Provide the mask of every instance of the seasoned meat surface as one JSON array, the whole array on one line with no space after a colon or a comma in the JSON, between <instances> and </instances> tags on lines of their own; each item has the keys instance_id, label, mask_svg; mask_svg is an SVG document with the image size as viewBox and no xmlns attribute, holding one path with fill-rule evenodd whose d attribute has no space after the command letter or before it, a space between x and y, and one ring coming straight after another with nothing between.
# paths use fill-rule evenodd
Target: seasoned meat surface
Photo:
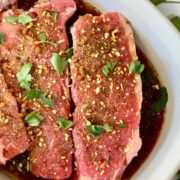
<instances>
[{"instance_id":1,"label":"seasoned meat surface","mask_svg":"<svg viewBox=\"0 0 180 180\"><path fill-rule=\"evenodd\" d=\"M3 13L1 17L0 28L0 32L4 34L4 41L0 47L1 63L2 71L6 80L8 87L12 89L12 93L16 98L20 106L23 119L30 113L35 113L40 115L41 121L39 125L33 126L24 121L28 127L28 134L30 139L29 154L30 170L34 175L50 179L64 179L70 177L72 170L72 163L73 145L71 135L71 129L65 130L57 124L57 119L62 118L67 120L71 118L70 108L69 81L69 72L67 67L61 74L56 72L50 60L53 54L56 53L60 56L64 56L65 52L68 48L68 43L65 26L66 21L72 16L76 8L73 0L53 0L49 1L40 1L26 13L21 10L10 10ZM24 95L29 91L21 86L17 78L17 74L26 63L31 63L32 67L29 73L32 77L30 84L30 89L42 91L44 97L50 101L52 105L48 105L41 98L34 98L30 100ZM13 24L4 20L8 16L18 17L25 13L33 19L33 20L26 24L18 23ZM40 36L45 35L47 42L41 42Z\"/></svg>"},{"instance_id":2,"label":"seasoned meat surface","mask_svg":"<svg viewBox=\"0 0 180 180\"><path fill-rule=\"evenodd\" d=\"M73 38L73 43L74 53L71 64L72 82L72 97L75 103L76 108L73 117L75 125L73 131L73 137L75 148L75 155L79 179L94 180L101 180L110 179L115 180L121 176L125 168L130 162L134 156L136 156L141 146L141 141L139 134L140 113L142 100L142 92L140 75L129 73L129 66L132 61L137 59L134 41L132 31L129 25L126 21L123 16L117 13L106 13L99 16L86 15L79 18L74 25L71 31ZM102 131L105 124L107 126Z\"/></svg>"},{"instance_id":3,"label":"seasoned meat surface","mask_svg":"<svg viewBox=\"0 0 180 180\"><path fill-rule=\"evenodd\" d=\"M5 164L7 159L8 160L25 151L28 147L28 140L25 127L24 126L23 121L20 114L18 112L18 108L16 100L12 95L11 91L7 88L7 85L2 74L0 72L0 164Z\"/></svg>"}]
</instances>

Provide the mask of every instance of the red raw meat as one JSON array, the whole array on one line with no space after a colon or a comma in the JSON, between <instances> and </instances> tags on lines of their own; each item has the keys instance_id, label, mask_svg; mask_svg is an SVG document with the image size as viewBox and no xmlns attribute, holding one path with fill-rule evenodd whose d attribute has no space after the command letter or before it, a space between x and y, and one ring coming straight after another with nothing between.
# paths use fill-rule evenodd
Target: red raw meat
<instances>
[{"instance_id":1,"label":"red raw meat","mask_svg":"<svg viewBox=\"0 0 180 180\"><path fill-rule=\"evenodd\" d=\"M65 25L67 20L71 17L76 9L75 4L73 0L53 0L49 1L40 1L27 13L35 20L26 25L19 25L21 24L14 25L1 20L0 28L5 37L5 41L1 47L0 52L2 59L1 64L3 73L8 85L13 91L13 93L21 106L21 110L24 117L29 113L33 111L42 115L44 118L38 127L28 127L28 132L30 139L30 145L29 150L30 154L29 158L30 164L30 170L34 175L50 179L64 179L70 177L72 170L72 164L73 144L71 134L71 130L62 130L56 122L56 118L63 118L67 119L71 118L70 107L69 82L69 72L67 67L65 72L61 74L57 73L52 66L50 59L53 53L63 54L68 49L68 42ZM19 70L22 64L28 62L32 62L32 68L30 74L32 75L33 79L31 83L32 88L40 89L49 98L53 99L54 103L54 107L49 107L37 100L27 100L24 96L25 90L21 89L17 81L16 74ZM59 44L55 47L49 43L44 43L38 44L39 36L40 33L45 33L49 41ZM15 11L8 11L3 13L3 17L10 15L16 16L22 13L20 9ZM51 13L58 13L57 23Z\"/></svg>"},{"instance_id":2,"label":"red raw meat","mask_svg":"<svg viewBox=\"0 0 180 180\"><path fill-rule=\"evenodd\" d=\"M10 91L8 90L7 85L2 74L0 74L0 164L5 164L7 159L8 160L25 151L28 147L28 140L25 127L19 113L18 112L18 108L16 100L12 95Z\"/></svg>"},{"instance_id":3,"label":"red raw meat","mask_svg":"<svg viewBox=\"0 0 180 180\"><path fill-rule=\"evenodd\" d=\"M134 156L136 156L141 146L141 141L139 134L140 113L142 100L142 91L140 75L129 73L129 66L132 61L137 59L134 40L132 31L127 21L119 13L106 13L100 16L85 15L79 18L74 25L71 31L73 38L73 43L74 53L71 64L72 82L73 80L72 91L72 96L76 107L74 115L74 124L73 137L75 148L75 155L79 179L84 180L113 180L120 178L125 168L130 162ZM105 132L96 137L89 132L86 123L88 119L93 125L103 125L106 123L113 127L112 132ZM112 62L116 64L114 69L109 72L108 77L105 76L107 68L104 73L102 71L103 67ZM120 125L125 126L123 129Z\"/></svg>"}]
</instances>

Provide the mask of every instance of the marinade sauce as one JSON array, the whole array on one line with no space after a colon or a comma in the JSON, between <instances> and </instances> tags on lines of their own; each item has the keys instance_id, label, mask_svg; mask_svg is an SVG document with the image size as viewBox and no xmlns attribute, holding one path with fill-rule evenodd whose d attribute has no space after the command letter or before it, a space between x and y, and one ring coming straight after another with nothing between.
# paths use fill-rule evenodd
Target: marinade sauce
<instances>
[{"instance_id":1,"label":"marinade sauce","mask_svg":"<svg viewBox=\"0 0 180 180\"><path fill-rule=\"evenodd\" d=\"M154 112L152 109L152 104L156 102L160 97L161 95L158 89L163 86L162 85L155 70L148 59L146 57L141 50L137 46L137 54L139 59L145 66L145 71L141 74L142 82L143 100L141 113L140 134L142 141L142 146L139 152L137 157L135 157L127 167L123 175L122 180L130 179L133 175L140 167L146 159L153 149L156 143L158 138L161 131L164 120L164 111L158 112ZM22 154L7 162L6 166L0 167L0 170L5 173L13 179L28 180L35 180L43 178L38 178L31 174L28 170L27 159L28 155L26 151L26 153ZM70 33L70 28L73 24L78 18L80 16L86 14L100 15L101 13L100 11L91 5L83 2L82 0L75 0L77 5L77 10L73 17L69 20L67 24L67 28L69 39L70 45L72 45L72 39ZM18 8L28 9L30 7L37 1L35 0L18 0ZM75 179L74 177L69 179Z\"/></svg>"}]
</instances>

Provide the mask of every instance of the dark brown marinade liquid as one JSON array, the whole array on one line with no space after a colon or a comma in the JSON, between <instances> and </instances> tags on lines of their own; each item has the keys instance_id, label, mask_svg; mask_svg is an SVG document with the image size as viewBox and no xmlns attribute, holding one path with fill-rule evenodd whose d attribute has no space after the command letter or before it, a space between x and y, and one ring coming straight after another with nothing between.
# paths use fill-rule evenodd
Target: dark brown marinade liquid
<instances>
[{"instance_id":1,"label":"dark brown marinade liquid","mask_svg":"<svg viewBox=\"0 0 180 180\"><path fill-rule=\"evenodd\" d=\"M158 113L153 112L151 107L153 103L157 101L160 97L160 92L156 89L152 87L155 85L162 86L156 72L152 66L149 61L143 53L138 47L137 52L139 59L145 66L145 71L141 75L142 79L143 97L143 101L141 113L140 135L142 139L142 147L138 154L138 156L133 159L126 169L123 175L122 180L126 180L130 179L133 175L140 167L146 159L151 152L156 143L163 125L164 117L164 112ZM27 158L28 154L27 153L22 154L7 162L6 166L0 167L0 171L1 170L13 179L28 180L41 180L42 178L36 177L29 172L27 172ZM79 16L89 13L95 15L99 15L101 12L89 4L81 2L83 0L75 0L77 4L77 10L74 16L67 23L70 45L72 45L72 39L69 30L73 23L77 20ZM18 0L18 8L28 9L30 7L37 1L35 0ZM73 176L71 179L76 179L73 174ZM23 168L18 168L19 164ZM77 173L72 173L75 174Z\"/></svg>"}]
</instances>

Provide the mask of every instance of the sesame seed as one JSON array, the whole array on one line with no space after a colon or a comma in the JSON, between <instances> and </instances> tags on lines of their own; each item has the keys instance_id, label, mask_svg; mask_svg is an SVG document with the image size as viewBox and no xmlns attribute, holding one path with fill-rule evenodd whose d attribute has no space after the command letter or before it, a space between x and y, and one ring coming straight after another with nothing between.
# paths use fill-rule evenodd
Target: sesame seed
<instances>
[{"instance_id":1,"label":"sesame seed","mask_svg":"<svg viewBox=\"0 0 180 180\"><path fill-rule=\"evenodd\" d=\"M109 33L105 33L104 35L107 40L109 36Z\"/></svg>"},{"instance_id":2,"label":"sesame seed","mask_svg":"<svg viewBox=\"0 0 180 180\"><path fill-rule=\"evenodd\" d=\"M52 110L52 113L55 114L58 112L56 110Z\"/></svg>"},{"instance_id":3,"label":"sesame seed","mask_svg":"<svg viewBox=\"0 0 180 180\"><path fill-rule=\"evenodd\" d=\"M101 177L103 175L105 171L103 169L100 173Z\"/></svg>"}]
</instances>

